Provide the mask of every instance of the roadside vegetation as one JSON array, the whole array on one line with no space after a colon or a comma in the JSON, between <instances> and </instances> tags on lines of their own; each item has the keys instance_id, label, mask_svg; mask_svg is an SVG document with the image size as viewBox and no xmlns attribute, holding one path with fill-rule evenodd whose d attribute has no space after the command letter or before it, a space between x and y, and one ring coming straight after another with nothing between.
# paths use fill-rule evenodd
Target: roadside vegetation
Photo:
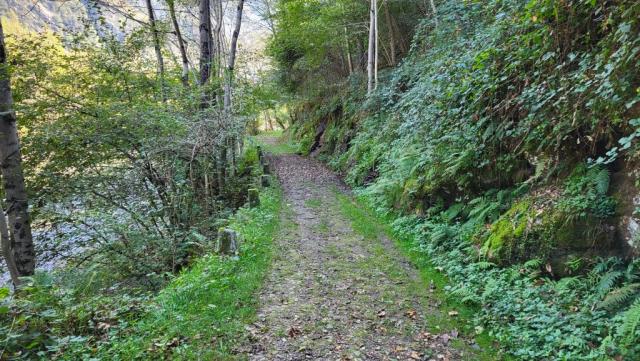
<instances>
[{"instance_id":1,"label":"roadside vegetation","mask_svg":"<svg viewBox=\"0 0 640 361\"><path fill-rule=\"evenodd\" d=\"M390 220L398 238L412 240L411 250L449 278L448 295L477 309L474 326L496 338L508 353L519 359L637 359L640 334L638 233L633 229L638 220L637 128L640 97L638 72L640 45L639 5L632 1L590 1L562 2L545 0L470 2L448 1L386 1L378 4L378 24L373 24L367 4L342 1L301 6L301 1L280 1L276 20L283 25L268 48L278 65L279 82L295 96L289 105L294 117L289 134L298 139L302 152L324 160L345 177L374 212ZM372 77L366 50L372 34L358 29L365 19L377 31L379 75ZM333 24L318 32L317 24ZM411 43L402 49L402 40Z\"/></svg>"}]
</instances>

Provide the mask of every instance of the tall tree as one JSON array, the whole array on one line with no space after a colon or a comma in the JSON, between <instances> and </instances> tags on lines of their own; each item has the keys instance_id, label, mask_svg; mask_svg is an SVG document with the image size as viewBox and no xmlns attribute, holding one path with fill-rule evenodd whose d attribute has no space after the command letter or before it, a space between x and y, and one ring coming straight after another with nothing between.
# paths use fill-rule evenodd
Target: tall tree
<instances>
[{"instance_id":1,"label":"tall tree","mask_svg":"<svg viewBox=\"0 0 640 361\"><path fill-rule=\"evenodd\" d=\"M199 23L200 63L200 86L205 86L211 75L212 53L212 42L211 21L210 0L200 0L199 13L200 16ZM208 104L208 98L206 94L203 96L202 107L206 107Z\"/></svg>"},{"instance_id":2,"label":"tall tree","mask_svg":"<svg viewBox=\"0 0 640 361\"><path fill-rule=\"evenodd\" d=\"M235 27L232 36L228 61L227 68L226 80L225 84L224 105L225 111L230 112L231 108L232 90L233 86L232 85L236 56L238 39L241 27L243 10L244 0L239 0L238 3L236 12Z\"/></svg>"},{"instance_id":3,"label":"tall tree","mask_svg":"<svg viewBox=\"0 0 640 361\"><path fill-rule=\"evenodd\" d=\"M384 9L387 26L387 30L389 35L390 55L390 61L392 66L396 64L396 45L394 33L394 28L391 14L389 9L388 0L386 0L384 4Z\"/></svg>"},{"instance_id":4,"label":"tall tree","mask_svg":"<svg viewBox=\"0 0 640 361\"><path fill-rule=\"evenodd\" d=\"M178 45L181 57L182 67L181 81L185 87L189 87L189 63L186 50L186 45L180 29L179 23L178 23L175 10L175 0L166 0L172 22L174 28L174 32L176 36L178 41Z\"/></svg>"},{"instance_id":5,"label":"tall tree","mask_svg":"<svg viewBox=\"0 0 640 361\"><path fill-rule=\"evenodd\" d=\"M151 0L146 0L146 3L150 25L150 27L152 34L154 46L157 62L157 71L161 89L161 96L164 103L167 99L166 90L166 86L164 76L165 72L164 67L164 62L161 50L161 46L159 33L152 5Z\"/></svg>"},{"instance_id":6,"label":"tall tree","mask_svg":"<svg viewBox=\"0 0 640 361\"><path fill-rule=\"evenodd\" d=\"M22 160L16 122L16 116L13 106L13 99L10 84L10 79L2 26L0 21L0 162L3 184L6 200L10 231L13 241L12 250L18 272L22 276L28 276L33 274L35 269L35 255L28 210L28 202L22 167Z\"/></svg>"},{"instance_id":7,"label":"tall tree","mask_svg":"<svg viewBox=\"0 0 640 361\"><path fill-rule=\"evenodd\" d=\"M377 71L376 67L377 63L376 57L377 51L376 47L377 43L376 34L377 36L377 0L370 0L370 8L369 13L370 17L369 26L368 53L368 65L367 69L368 75L368 94L371 94L375 88L376 84L375 83L377 75Z\"/></svg>"}]
</instances>

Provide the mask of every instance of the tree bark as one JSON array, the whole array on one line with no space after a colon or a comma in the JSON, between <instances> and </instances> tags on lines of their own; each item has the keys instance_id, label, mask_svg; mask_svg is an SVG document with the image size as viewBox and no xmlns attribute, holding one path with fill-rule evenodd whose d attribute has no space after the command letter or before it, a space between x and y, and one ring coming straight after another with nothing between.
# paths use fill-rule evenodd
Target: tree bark
<instances>
[{"instance_id":1,"label":"tree bark","mask_svg":"<svg viewBox=\"0 0 640 361\"><path fill-rule=\"evenodd\" d=\"M437 29L438 25L438 22L437 11L434 0L430 0L430 3L432 10L435 22L435 26Z\"/></svg>"},{"instance_id":2,"label":"tree bark","mask_svg":"<svg viewBox=\"0 0 640 361\"><path fill-rule=\"evenodd\" d=\"M232 37L231 41L229 57L227 68L224 97L224 104L225 112L229 113L231 110L232 102L231 104L232 96L232 85L237 49L237 45L242 21L242 17L244 2L244 0L239 0L238 3L236 13L235 26Z\"/></svg>"},{"instance_id":3,"label":"tree bark","mask_svg":"<svg viewBox=\"0 0 640 361\"><path fill-rule=\"evenodd\" d=\"M11 247L11 239L10 234L8 228L7 221L4 212L1 212L0 217L0 244L2 253L5 259L6 264L13 284L16 289L20 284L19 273L13 255Z\"/></svg>"},{"instance_id":4,"label":"tree bark","mask_svg":"<svg viewBox=\"0 0 640 361\"><path fill-rule=\"evenodd\" d=\"M167 0L167 4L169 9L169 13L172 21L175 33L177 37L182 64L182 70L181 79L184 86L187 87L189 86L189 62L187 57L186 46L184 39L183 39L175 11L175 0Z\"/></svg>"},{"instance_id":5,"label":"tree bark","mask_svg":"<svg viewBox=\"0 0 640 361\"><path fill-rule=\"evenodd\" d=\"M0 21L0 163L6 200L10 231L13 238L13 256L20 276L28 276L33 275L35 268L35 255L29 216L27 196L22 168L22 162L19 141L16 124L16 115L13 109L13 104L3 30Z\"/></svg>"},{"instance_id":6,"label":"tree bark","mask_svg":"<svg viewBox=\"0 0 640 361\"><path fill-rule=\"evenodd\" d=\"M162 101L166 102L167 99L165 81L164 76L165 72L164 67L164 62L162 54L159 33L157 27L155 16L154 12L152 7L151 0L146 0L146 4L148 12L149 20L154 44L154 48L157 61L157 69L158 77L160 81L161 93Z\"/></svg>"},{"instance_id":7,"label":"tree bark","mask_svg":"<svg viewBox=\"0 0 640 361\"><path fill-rule=\"evenodd\" d=\"M377 0L373 0L374 4L374 24L375 24L374 28L375 32L374 36L375 42L375 46L374 67L374 89L377 89L378 81L379 56L379 40L378 17L378 13Z\"/></svg>"},{"instance_id":8,"label":"tree bark","mask_svg":"<svg viewBox=\"0 0 640 361\"><path fill-rule=\"evenodd\" d=\"M204 87L208 81L211 75L212 45L210 2L209 0L200 0L200 6L199 11L200 19L199 32L200 54L200 86ZM206 94L204 94L201 105L202 108L206 108L209 104L209 100Z\"/></svg>"},{"instance_id":9,"label":"tree bark","mask_svg":"<svg viewBox=\"0 0 640 361\"><path fill-rule=\"evenodd\" d=\"M351 52L350 42L349 40L347 27L345 26L344 28L345 40L347 56L347 63L348 67L349 75L353 74L353 62Z\"/></svg>"},{"instance_id":10,"label":"tree bark","mask_svg":"<svg viewBox=\"0 0 640 361\"><path fill-rule=\"evenodd\" d=\"M369 29L368 52L368 64L367 68L368 78L368 94L371 94L373 92L375 85L375 45L376 23L375 14L376 4L376 0L370 0L370 9L369 13L370 17Z\"/></svg>"},{"instance_id":11,"label":"tree bark","mask_svg":"<svg viewBox=\"0 0 640 361\"><path fill-rule=\"evenodd\" d=\"M396 45L395 40L393 23L391 19L391 15L389 10L388 1L385 1L385 16L389 35L390 43L390 48L391 64L393 67L396 63Z\"/></svg>"}]
</instances>

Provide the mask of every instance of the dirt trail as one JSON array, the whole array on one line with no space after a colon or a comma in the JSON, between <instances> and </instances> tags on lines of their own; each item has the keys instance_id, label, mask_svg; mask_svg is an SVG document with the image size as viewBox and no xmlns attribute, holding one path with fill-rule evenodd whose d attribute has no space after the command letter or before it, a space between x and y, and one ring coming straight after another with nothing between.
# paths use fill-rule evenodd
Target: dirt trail
<instances>
[{"instance_id":1,"label":"dirt trail","mask_svg":"<svg viewBox=\"0 0 640 361\"><path fill-rule=\"evenodd\" d=\"M283 188L288 210L283 216L283 226L276 244L274 265L261 294L258 321L247 329L250 342L245 352L251 360L475 360L473 340L462 338L456 330L434 331L434 325L430 325L430 315L437 311L433 300L429 298L429 288L383 235L371 237L354 231L342 208L340 194L348 194L348 188L329 170L316 161L293 154L270 156L271 167Z\"/></svg>"}]
</instances>

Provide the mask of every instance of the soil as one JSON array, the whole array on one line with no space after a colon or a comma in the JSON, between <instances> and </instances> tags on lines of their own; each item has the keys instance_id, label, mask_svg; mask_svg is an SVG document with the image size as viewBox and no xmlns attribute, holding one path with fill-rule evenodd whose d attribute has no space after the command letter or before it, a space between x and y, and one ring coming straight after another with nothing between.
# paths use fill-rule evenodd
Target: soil
<instances>
[{"instance_id":1,"label":"soil","mask_svg":"<svg viewBox=\"0 0 640 361\"><path fill-rule=\"evenodd\" d=\"M260 296L260 307L256 322L247 328L248 343L240 352L252 360L476 360L478 347L472 338L465 338L454 329L441 329L432 322L443 314L438 308L439 301L429 292L429 287L383 232L375 236L357 233L340 204L350 197L349 188L331 171L318 161L293 154L269 155L269 163L283 190L287 207L282 216L282 228L275 242L275 259Z\"/></svg>"}]
</instances>

